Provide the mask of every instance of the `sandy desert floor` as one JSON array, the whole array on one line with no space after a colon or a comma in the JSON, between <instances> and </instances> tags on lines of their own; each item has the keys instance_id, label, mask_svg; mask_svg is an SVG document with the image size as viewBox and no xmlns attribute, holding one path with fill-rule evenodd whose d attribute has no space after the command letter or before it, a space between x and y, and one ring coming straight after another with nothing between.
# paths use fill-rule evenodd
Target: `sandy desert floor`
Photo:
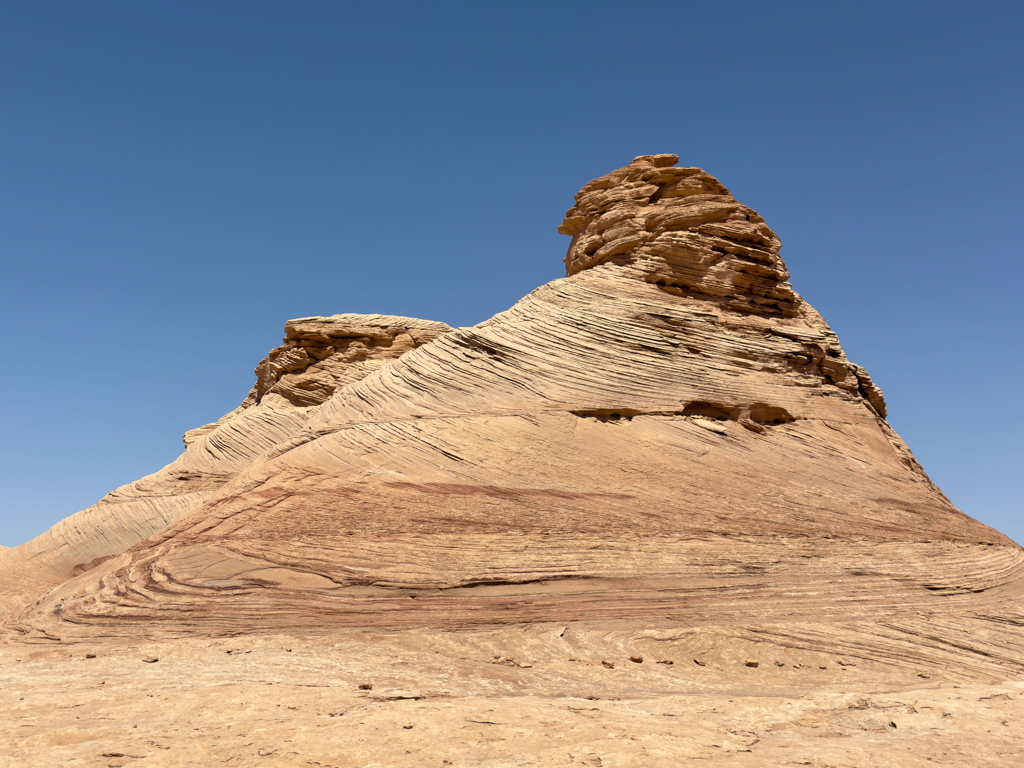
<instances>
[{"instance_id":1,"label":"sandy desert floor","mask_svg":"<svg viewBox=\"0 0 1024 768\"><path fill-rule=\"evenodd\" d=\"M144 645L0 646L0 766L214 766L339 768L381 766L669 766L691 761L696 765L857 767L882 766L1019 766L1024 752L1024 681L972 686L917 669L754 643L722 642L713 632L569 624L462 631L412 631L178 640Z\"/></svg>"}]
</instances>

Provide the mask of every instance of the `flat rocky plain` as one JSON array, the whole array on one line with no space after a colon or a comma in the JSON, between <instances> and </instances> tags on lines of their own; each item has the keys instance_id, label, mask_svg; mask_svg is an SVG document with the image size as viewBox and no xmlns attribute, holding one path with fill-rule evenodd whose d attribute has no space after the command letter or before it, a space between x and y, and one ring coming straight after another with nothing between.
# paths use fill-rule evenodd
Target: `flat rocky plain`
<instances>
[{"instance_id":1,"label":"flat rocky plain","mask_svg":"<svg viewBox=\"0 0 1024 768\"><path fill-rule=\"evenodd\" d=\"M547 625L464 632L413 630L384 633L340 633L325 637L264 636L113 646L98 644L58 650L5 649L0 656L0 676L5 727L0 738L0 764L14 766L415 766L655 766L684 764L762 766L1008 766L1018 764L1024 737L1024 686L1020 681L991 685L966 684L909 667L772 647L752 642L725 652L705 633Z\"/></svg>"}]
</instances>

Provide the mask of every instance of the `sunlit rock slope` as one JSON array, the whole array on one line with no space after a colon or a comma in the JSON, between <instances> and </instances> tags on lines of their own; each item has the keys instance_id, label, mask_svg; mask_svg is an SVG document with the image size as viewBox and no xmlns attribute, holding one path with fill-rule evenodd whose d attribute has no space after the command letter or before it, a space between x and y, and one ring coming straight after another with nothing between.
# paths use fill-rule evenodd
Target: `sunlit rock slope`
<instances>
[{"instance_id":1,"label":"sunlit rock slope","mask_svg":"<svg viewBox=\"0 0 1024 768\"><path fill-rule=\"evenodd\" d=\"M337 388L352 383L449 330L446 324L401 317L350 314L292 320L285 325L286 337L256 368L257 382L243 403L218 421L185 433L186 450L179 458L159 471L111 492L98 503L66 519L28 543L0 552L0 612L9 611L72 577L90 569L158 531L196 507L261 454L299 430Z\"/></svg>"},{"instance_id":2,"label":"sunlit rock slope","mask_svg":"<svg viewBox=\"0 0 1024 768\"><path fill-rule=\"evenodd\" d=\"M888 424L882 392L864 369L847 359L834 332L789 284L778 238L760 216L700 169L675 167L675 155L646 156L583 187L559 230L573 238L566 257L567 277L542 286L508 310L479 325L446 333L355 381L333 373L331 382L289 369L323 353L291 347L267 358L252 400L279 395L281 410L247 408L207 435L202 427L184 460L227 427L260 435L243 459L202 478L176 511L131 529L111 514L95 525L126 551L69 580L8 619L9 631L26 641L73 642L100 635L133 638L420 627L454 628L558 622L649 631L658 627L698 631L727 657L751 642L935 671L955 679L996 681L1022 673L1024 554L1019 546L953 507ZM40 557L58 541L35 544Z\"/></svg>"}]
</instances>

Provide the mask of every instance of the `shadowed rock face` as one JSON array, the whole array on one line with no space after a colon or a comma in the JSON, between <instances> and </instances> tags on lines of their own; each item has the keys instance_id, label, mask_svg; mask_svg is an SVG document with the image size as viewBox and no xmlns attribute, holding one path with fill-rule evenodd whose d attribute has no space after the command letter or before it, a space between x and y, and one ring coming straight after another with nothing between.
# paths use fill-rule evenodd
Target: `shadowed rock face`
<instances>
[{"instance_id":1,"label":"shadowed rock face","mask_svg":"<svg viewBox=\"0 0 1024 768\"><path fill-rule=\"evenodd\" d=\"M259 403L269 396L276 395L296 406L320 405L338 388L358 381L406 352L431 341L451 329L442 323L392 316L347 314L328 317L312 317L288 321L285 326L286 336L283 345L274 349L256 368L257 381L242 407Z\"/></svg>"},{"instance_id":2,"label":"shadowed rock face","mask_svg":"<svg viewBox=\"0 0 1024 768\"><path fill-rule=\"evenodd\" d=\"M817 316L816 337L786 360L792 370L822 376L840 388L860 394L882 418L888 415L883 396L864 369L847 361L833 333L786 281L790 276L779 254L782 243L757 212L739 203L718 180L697 168L676 168L676 155L639 156L630 165L589 183L576 196L577 204L567 212L559 231L573 237L565 261L568 276L604 263L630 265L644 280L671 294L705 299L710 306L750 316L803 318L812 322ZM766 422L776 423L775 415L787 420L785 413L771 414L760 407Z\"/></svg>"},{"instance_id":3,"label":"shadowed rock face","mask_svg":"<svg viewBox=\"0 0 1024 768\"><path fill-rule=\"evenodd\" d=\"M674 169L675 156L646 156L583 187L560 230L573 237L566 260L568 277L542 286L507 311L477 326L450 331L352 382L331 358L377 349L374 341L336 342L323 321L295 321L286 343L262 362L247 411L271 401L323 405L166 527L10 617L8 627L25 639L70 641L100 634L147 638L211 634L338 631L343 628L466 627L559 621L601 626L691 629L714 633L720 647L752 638L776 647L851 654L883 664L904 661L959 679L1001 680L1021 672L1020 616L1024 557L1016 544L953 508L888 424L882 394L862 368L848 361L829 325L790 287L776 237L758 215L700 169Z\"/></svg>"},{"instance_id":4,"label":"shadowed rock face","mask_svg":"<svg viewBox=\"0 0 1024 768\"><path fill-rule=\"evenodd\" d=\"M605 263L639 265L645 280L664 288L714 300L720 306L766 316L797 316L800 300L786 281L790 276L779 254L781 241L756 212L739 203L719 181L698 168L674 168L679 158L674 155L639 156L630 165L588 183L576 196L577 204L567 212L559 232L573 236L565 261L568 275Z\"/></svg>"},{"instance_id":5,"label":"shadowed rock face","mask_svg":"<svg viewBox=\"0 0 1024 768\"><path fill-rule=\"evenodd\" d=\"M72 577L87 571L160 530L197 506L260 455L300 429L336 388L357 380L451 329L443 323L394 316L345 314L288 321L283 345L275 349L256 367L257 383L240 406L217 421L185 433L186 451L176 460L156 473L114 490L96 504L68 518L34 540L0 553L0 611L7 612Z\"/></svg>"}]
</instances>

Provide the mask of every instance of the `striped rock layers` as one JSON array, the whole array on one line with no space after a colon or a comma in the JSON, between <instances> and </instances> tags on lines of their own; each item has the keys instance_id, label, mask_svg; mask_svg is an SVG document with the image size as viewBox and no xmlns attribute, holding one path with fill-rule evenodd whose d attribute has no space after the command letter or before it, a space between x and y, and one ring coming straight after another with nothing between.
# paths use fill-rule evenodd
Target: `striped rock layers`
<instances>
[{"instance_id":1,"label":"striped rock layers","mask_svg":"<svg viewBox=\"0 0 1024 768\"><path fill-rule=\"evenodd\" d=\"M565 278L546 284L486 323L445 333L354 382L335 376L332 391L293 369L332 345L276 351L261 368L253 397L323 404L227 477L167 526L9 617L8 627L25 639L84 638L96 633L141 636L328 630L344 627L453 627L553 621L641 627L716 627L724 635L940 668L965 677L999 678L1020 673L1024 552L1007 538L962 514L935 486L887 422L884 398L865 370L848 360L829 325L791 288L775 232L700 169L675 167L675 155L646 156L583 187L559 231L572 236Z\"/></svg>"},{"instance_id":2,"label":"striped rock layers","mask_svg":"<svg viewBox=\"0 0 1024 768\"><path fill-rule=\"evenodd\" d=\"M0 553L0 615L79 574L85 572L160 530L196 507L263 453L300 429L334 390L374 372L398 357L450 330L446 324L401 317L348 314L288 321L283 345L274 349L256 368L258 381L242 404L216 422L185 433L186 450L178 459L155 473L113 491L94 505L64 520L34 540Z\"/></svg>"}]
</instances>

